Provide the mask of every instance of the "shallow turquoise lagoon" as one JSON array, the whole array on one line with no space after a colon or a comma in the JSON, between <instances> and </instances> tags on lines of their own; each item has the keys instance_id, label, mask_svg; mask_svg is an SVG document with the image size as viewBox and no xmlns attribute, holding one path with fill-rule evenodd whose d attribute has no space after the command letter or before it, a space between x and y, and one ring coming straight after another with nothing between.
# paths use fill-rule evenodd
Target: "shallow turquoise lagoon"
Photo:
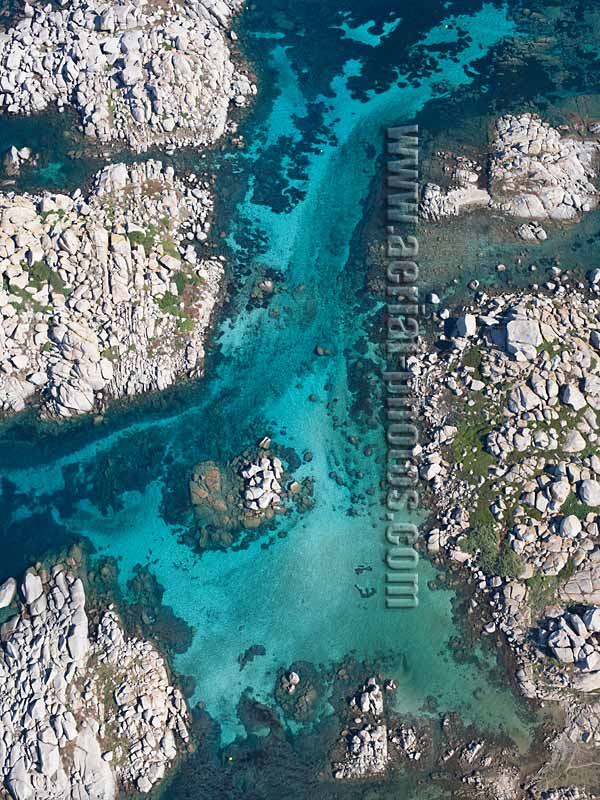
<instances>
[{"instance_id":1,"label":"shallow turquoise lagoon","mask_svg":"<svg viewBox=\"0 0 600 800\"><path fill-rule=\"evenodd\" d=\"M508 688L496 686L489 674L496 662L486 649L466 664L454 661L448 641L458 633L452 620L450 591L430 591L426 583L436 576L426 561L420 564L421 605L416 611L386 611L383 606L384 531L377 489L383 474L383 433L356 408L351 383L371 310L366 302L360 236L383 150L385 126L412 120L441 89L448 93L472 80L469 66L514 30L503 9L491 4L462 3L427 30L431 42L446 41L444 26L458 22L472 37L416 76L416 55L408 72L400 58L388 88L376 92L369 86L378 29L382 46L400 36L404 54L411 53L411 32L404 29L403 10L384 9L375 29L372 20L331 12L334 24L320 32L324 40L331 36L331 51L320 74L307 53L305 66L292 34L274 38L260 13L244 22L249 54L259 60L264 90L243 129L249 148L224 158L222 174L228 176L229 199L221 204L221 226L227 231L233 298L217 335L218 356L209 360L206 379L176 408L110 420L105 428L70 431L21 460L14 451L14 428L5 435L3 476L19 489L21 499L4 495L8 536L18 529L35 539L36 514L46 513L54 525L56 548L70 535L85 535L101 553L118 557L123 588L137 563L147 564L166 590L163 601L195 629L191 648L176 658L176 669L197 679L194 697L220 725L223 744L244 733L235 711L242 692L250 686L254 697L271 706L276 670L298 659L328 666L350 653L376 661L379 654L391 656L389 675L398 679L397 708L409 712L420 710L430 695L438 700L437 712L454 711L492 733L505 732L524 748L530 738L530 726ZM299 472L315 479L315 508L284 521L287 536L264 550L260 539L239 552L207 552L200 559L178 540L164 513L165 490L198 461L208 457L229 458L261 437L268 429L279 443L314 456ZM95 467L113 461L130 471L108 513L98 498L103 483ZM272 270L286 286L265 308L247 305L255 276ZM256 643L267 650L240 671L238 656ZM356 53L346 58L349 30L363 32L351 41ZM330 357L315 358L315 345L330 348ZM377 591L363 600L356 586ZM369 565L373 571L355 574L358 565ZM365 444L373 444L374 456L364 455ZM372 360L373 382L381 366ZM359 446L349 444L350 435L358 436Z\"/></svg>"}]
</instances>

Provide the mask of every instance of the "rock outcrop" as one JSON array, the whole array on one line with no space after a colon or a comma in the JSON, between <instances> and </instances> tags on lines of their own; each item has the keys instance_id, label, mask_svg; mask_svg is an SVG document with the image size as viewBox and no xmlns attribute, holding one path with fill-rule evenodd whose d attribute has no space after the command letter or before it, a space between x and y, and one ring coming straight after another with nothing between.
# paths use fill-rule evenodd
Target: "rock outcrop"
<instances>
[{"instance_id":1,"label":"rock outcrop","mask_svg":"<svg viewBox=\"0 0 600 800\"><path fill-rule=\"evenodd\" d=\"M508 115L497 120L489 166L491 206L513 216L538 220L550 219L559 221L572 220L598 205L598 191L594 183L599 146L597 141L584 141L565 136L535 115L523 114L519 116Z\"/></svg>"},{"instance_id":2,"label":"rock outcrop","mask_svg":"<svg viewBox=\"0 0 600 800\"><path fill-rule=\"evenodd\" d=\"M477 295L477 305L460 309L453 321L439 311L440 347L418 357L410 365L427 430L426 443L414 452L421 478L429 483L437 509L436 527L427 534L427 549L435 558L442 554L470 570L477 590L471 608L483 608L482 634L503 633L517 660L516 679L528 698L558 699L600 690L600 645L597 632L600 610L600 462L597 452L600 429L600 370L598 324L600 304L594 272L587 286L555 271L543 290ZM549 619L540 633L536 622L541 616Z\"/></svg>"},{"instance_id":3,"label":"rock outcrop","mask_svg":"<svg viewBox=\"0 0 600 800\"><path fill-rule=\"evenodd\" d=\"M339 780L381 776L387 769L389 760L388 751L388 731L386 722L382 718L384 711L383 693L376 679L372 676L350 702L350 707L356 715L355 726L348 731L346 738L347 751L344 760L333 764L333 776Z\"/></svg>"},{"instance_id":4,"label":"rock outcrop","mask_svg":"<svg viewBox=\"0 0 600 800\"><path fill-rule=\"evenodd\" d=\"M472 163L460 160L458 168L453 171L450 186L445 189L432 182L426 183L423 188L420 201L420 213L424 218L435 221L445 217L457 216L466 209L488 205L490 198L487 189L478 186L479 176Z\"/></svg>"},{"instance_id":5,"label":"rock outcrop","mask_svg":"<svg viewBox=\"0 0 600 800\"><path fill-rule=\"evenodd\" d=\"M536 798L539 797L539 800L593 800L593 796L589 794L586 790L575 786L569 786L550 789L541 792Z\"/></svg>"},{"instance_id":6,"label":"rock outcrop","mask_svg":"<svg viewBox=\"0 0 600 800\"><path fill-rule=\"evenodd\" d=\"M521 298L500 295L483 303L478 318L468 312L457 317L448 361L434 363L429 370L435 392L445 388L468 403L482 403L482 436L473 451L454 449L458 464L444 461L439 451L448 448L459 432L456 425L440 424L432 431L437 440L429 445L421 459L420 475L451 505L453 492L448 489L448 474L463 475L454 485L454 501L469 495L473 498L463 503L465 507L475 508L482 485L488 486L491 499L486 505L490 525L504 533L504 543L518 555L526 575L557 575L571 562L576 567L588 568L600 558L596 548L600 530L594 510L600 505L600 459L592 452L598 441L600 398L600 363L591 336L600 308L599 299L574 293L567 298L544 296ZM475 376L473 367L452 368L474 347L481 360ZM463 514L456 509L451 527L459 537L464 536ZM452 538L435 531L429 548L437 553L441 542ZM466 464L473 462L472 472L465 475ZM440 399L432 400L431 410Z\"/></svg>"},{"instance_id":7,"label":"rock outcrop","mask_svg":"<svg viewBox=\"0 0 600 800\"><path fill-rule=\"evenodd\" d=\"M223 268L219 259L200 259L193 242L206 239L212 202L207 186L194 179L178 180L172 169L152 160L128 167L122 163L105 168L97 176L90 194L0 195L0 411L19 412L31 396L38 395L44 416L67 417L101 408L107 399L125 397L170 386L177 378L201 374L206 335L221 288Z\"/></svg>"},{"instance_id":8,"label":"rock outcrop","mask_svg":"<svg viewBox=\"0 0 600 800\"><path fill-rule=\"evenodd\" d=\"M243 493L246 509L260 513L271 506L279 506L282 500L283 488L280 483L283 476L283 466L279 457L266 455L257 456L242 467L241 473L245 484Z\"/></svg>"},{"instance_id":9,"label":"rock outcrop","mask_svg":"<svg viewBox=\"0 0 600 800\"><path fill-rule=\"evenodd\" d=\"M567 603L572 604L576 603L581 604L592 604L600 606L600 558L595 560L591 560L580 567L566 582L561 591L561 597Z\"/></svg>"},{"instance_id":10,"label":"rock outcrop","mask_svg":"<svg viewBox=\"0 0 600 800\"><path fill-rule=\"evenodd\" d=\"M533 220L575 221L598 205L598 190L595 183L597 162L600 145L596 138L587 140L565 136L535 115L527 113L517 116L508 115L497 119L493 133L489 154L484 164L458 157L447 189L428 182L423 189L419 211L423 217L432 220L458 215L465 209L475 207L488 207L517 218ZM539 224L527 223L518 228L519 237L530 241L543 241L547 234ZM487 174L487 181L481 181L482 174Z\"/></svg>"},{"instance_id":11,"label":"rock outcrop","mask_svg":"<svg viewBox=\"0 0 600 800\"><path fill-rule=\"evenodd\" d=\"M25 3L23 18L0 37L0 110L13 114L37 113L51 106L72 106L78 111L84 133L103 142L121 140L137 150L146 150L151 145L206 145L215 141L224 133L230 101L242 106L256 89L232 64L226 37L231 16L242 4L237 0L193 0L185 3L132 0L115 4L91 0L75 0L61 7Z\"/></svg>"},{"instance_id":12,"label":"rock outcrop","mask_svg":"<svg viewBox=\"0 0 600 800\"><path fill-rule=\"evenodd\" d=\"M594 688L600 688L600 641L598 637L600 630L600 607L587 606L572 612L565 611L558 616L547 619L537 631L537 639L539 646L547 648L561 663L574 665L580 673L588 673L584 680L582 675L576 675L574 679L575 688L583 689L586 683L595 682Z\"/></svg>"},{"instance_id":13,"label":"rock outcrop","mask_svg":"<svg viewBox=\"0 0 600 800\"><path fill-rule=\"evenodd\" d=\"M3 685L0 695L0 777L13 800L113 800L121 787L147 793L161 780L177 755L178 742L188 741L185 701L171 682L163 659L151 643L125 636L116 613L110 606L101 616L96 632L90 631L83 581L56 565L49 574L28 572L21 584L15 615L0 627L0 677Z\"/></svg>"}]
</instances>

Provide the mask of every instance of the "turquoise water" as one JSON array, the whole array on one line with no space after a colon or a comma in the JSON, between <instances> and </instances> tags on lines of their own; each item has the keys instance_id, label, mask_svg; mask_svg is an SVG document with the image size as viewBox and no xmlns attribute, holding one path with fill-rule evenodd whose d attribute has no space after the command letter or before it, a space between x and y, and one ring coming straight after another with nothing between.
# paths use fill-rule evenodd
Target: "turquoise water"
<instances>
[{"instance_id":1,"label":"turquoise water","mask_svg":"<svg viewBox=\"0 0 600 800\"><path fill-rule=\"evenodd\" d=\"M353 27L345 21L338 27L343 31L344 37L376 48L380 43L382 38L386 37L394 31L401 23L401 18L396 19L382 24L382 35L377 35L371 31L376 25L375 20L370 20L357 27Z\"/></svg>"},{"instance_id":2,"label":"turquoise water","mask_svg":"<svg viewBox=\"0 0 600 800\"><path fill-rule=\"evenodd\" d=\"M37 165L33 167L26 165L19 176L11 180L18 191L34 191L40 187L52 190L72 189L85 183L94 172L102 167L104 160L100 153L88 154L83 137L77 130L77 120L74 114L69 112L62 114L44 113L32 118L0 115L0 156L12 145L18 148L27 146L31 148L33 156L37 159Z\"/></svg>"},{"instance_id":3,"label":"turquoise water","mask_svg":"<svg viewBox=\"0 0 600 800\"><path fill-rule=\"evenodd\" d=\"M367 341L375 309L366 295L361 237L370 196L379 179L385 127L415 118L431 100L467 86L473 79L472 64L516 30L502 7L489 3L462 3L445 13L435 7L429 28L421 32L404 21L409 9L390 10L384 3L376 26L373 9L361 16L327 8L331 24L322 23L318 35L331 39L331 53L319 71L312 52L303 52L296 38L302 23L311 25L308 14L282 4L283 38L264 10L248 14L240 31L258 65L262 95L242 128L249 147L220 161L221 229L226 230L231 276L231 301L216 334L215 354L209 359L206 379L187 391L132 410L109 414L105 427L84 423L62 431L7 425L1 447L4 480L1 511L6 522L4 574L21 566L24 537L31 551L40 554L84 535L101 554L117 557L123 592L136 564L147 564L165 590L163 602L194 629L191 647L175 659L176 670L196 678L194 696L219 725L222 746L245 734L237 706L247 687L254 698L272 708L276 670L298 660L328 668L349 654L374 661L386 655L386 673L400 684L394 701L399 711L419 712L431 695L437 699L437 712L456 711L489 733L504 733L525 749L532 735L524 713L507 687L498 687L489 675L496 662L487 649L465 663L454 661L448 641L459 634L452 617L452 592L427 588L436 573L424 560L420 566L421 606L415 611L385 611L383 604L384 530L378 496L384 457L377 391L379 366ZM229 459L268 432L279 443L314 456L297 473L315 480L315 509L279 523L280 537L266 549L264 537L237 551L208 551L199 558L179 537L187 478L194 464L206 458ZM424 36L432 43L446 41L446 25L461 23L461 45L423 64L414 49ZM394 41L403 43L386 87L372 85L373 53ZM267 271L275 275L279 290L263 308L248 302L256 278ZM266 649L241 671L237 657L255 644ZM40 446L28 449L22 441L35 432ZM331 350L331 356L319 358L313 354L318 344ZM357 397L357 385L373 387L367 399ZM377 592L364 600L355 586ZM357 576L358 565L372 568Z\"/></svg>"}]
</instances>

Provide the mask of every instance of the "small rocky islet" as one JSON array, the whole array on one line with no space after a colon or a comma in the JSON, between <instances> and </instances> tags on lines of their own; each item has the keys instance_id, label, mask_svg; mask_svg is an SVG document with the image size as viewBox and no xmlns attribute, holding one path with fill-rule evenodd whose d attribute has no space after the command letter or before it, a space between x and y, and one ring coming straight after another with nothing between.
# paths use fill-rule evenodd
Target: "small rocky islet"
<instances>
[{"instance_id":1,"label":"small rocky islet","mask_svg":"<svg viewBox=\"0 0 600 800\"><path fill-rule=\"evenodd\" d=\"M223 465L211 460L195 465L189 483L189 493L198 531L195 542L201 551L211 546L226 548L235 543L244 530L256 529L268 523L275 522L279 515L289 514L293 508L300 513L312 506L312 481L309 476L301 481L294 478L291 466L284 461L286 454L278 449L269 436L265 436L258 443L258 449L249 448L229 463Z\"/></svg>"}]
</instances>

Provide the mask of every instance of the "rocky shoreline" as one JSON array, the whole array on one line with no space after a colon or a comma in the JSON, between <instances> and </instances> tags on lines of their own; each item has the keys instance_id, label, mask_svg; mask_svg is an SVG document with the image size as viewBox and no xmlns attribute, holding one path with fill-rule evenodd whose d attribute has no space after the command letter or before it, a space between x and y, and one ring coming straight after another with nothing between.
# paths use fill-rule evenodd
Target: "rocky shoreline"
<instances>
[{"instance_id":1,"label":"rocky shoreline","mask_svg":"<svg viewBox=\"0 0 600 800\"><path fill-rule=\"evenodd\" d=\"M43 417L68 417L101 409L108 400L166 388L181 377L201 375L206 337L223 282L223 265L220 259L199 259L194 244L208 237L212 199L207 185L192 176L181 180L159 162L149 161L134 166L112 165L97 174L92 190L85 196L78 191L72 195L0 195L0 318L0 410L20 412L30 398L38 397Z\"/></svg>"},{"instance_id":2,"label":"rocky shoreline","mask_svg":"<svg viewBox=\"0 0 600 800\"><path fill-rule=\"evenodd\" d=\"M151 146L205 146L213 143L225 133L229 104L244 106L257 87L232 64L227 39L236 37L229 29L232 16L242 7L240 0L195 0L185 3L138 0L119 3L100 3L78 0L61 8L25 3L22 19L0 35L0 110L12 114L32 114L50 107L72 106L79 114L84 134L105 143L123 141L136 151L145 151Z\"/></svg>"},{"instance_id":3,"label":"rocky shoreline","mask_svg":"<svg viewBox=\"0 0 600 800\"><path fill-rule=\"evenodd\" d=\"M425 443L415 454L435 512L426 540L430 557L469 571L476 590L470 606L473 621L480 619L482 636L501 636L514 657L516 682L527 699L539 703L558 703L567 715L567 728L556 735L550 747L559 759L567 744L582 756L600 746L600 722L593 707L594 692L600 688L600 654L597 639L600 579L600 462L596 454L600 404L600 324L599 273L593 271L583 283L555 268L545 285L522 291L492 295L477 291L474 302L453 316L438 304L433 313L439 331L412 362L413 384L425 430ZM531 786L544 786L544 767ZM577 797L566 790L548 797Z\"/></svg>"},{"instance_id":4,"label":"rocky shoreline","mask_svg":"<svg viewBox=\"0 0 600 800\"><path fill-rule=\"evenodd\" d=\"M86 609L86 593L82 580L61 562L50 569L29 570L19 583L11 577L0 586L0 607L5 621L0 627L0 673L3 683L0 706L3 723L0 739L0 773L10 797L16 800L41 800L74 797L84 800L112 800L123 789L148 793L164 776L189 738L187 727L188 713L183 697L171 680L164 660L152 643L126 636L114 607Z\"/></svg>"},{"instance_id":5,"label":"rocky shoreline","mask_svg":"<svg viewBox=\"0 0 600 800\"><path fill-rule=\"evenodd\" d=\"M203 257L202 248L209 239L213 202L208 183L193 176L179 176L156 160L133 164L112 164L97 174L89 193L28 195L9 192L0 195L0 412L19 413L32 400L38 403L43 417L66 417L102 411L108 401L163 389L183 378L202 375L206 336L223 291L223 259ZM257 88L231 61L228 41L237 39L230 26L242 3L207 0L183 4L141 1L97 4L82 0L59 9L25 3L22 17L0 36L0 111L12 114L37 113L50 106L72 106L80 115L83 134L102 143L123 141L134 150L209 146L236 125L226 122L230 105L244 107ZM10 148L6 157L9 169L18 171L32 156L27 150Z\"/></svg>"},{"instance_id":6,"label":"rocky shoreline","mask_svg":"<svg viewBox=\"0 0 600 800\"><path fill-rule=\"evenodd\" d=\"M499 800L540 800L546 796L531 786L527 792L519 792L524 779L518 751L507 746L508 742L500 736L487 735L482 738L474 728L465 726L457 714L443 714L437 719L430 713L414 715L399 714L393 707L392 697L403 688L379 673L370 675L351 692L353 678L342 668L337 671L337 677L343 689L342 698L336 693L335 706L342 726L338 739L331 752L330 779L337 784L366 784L410 779L412 788L411 796L419 796L419 786L424 793L436 787L441 796L495 798ZM302 686L304 675L302 669L298 677L298 689Z\"/></svg>"}]
</instances>

